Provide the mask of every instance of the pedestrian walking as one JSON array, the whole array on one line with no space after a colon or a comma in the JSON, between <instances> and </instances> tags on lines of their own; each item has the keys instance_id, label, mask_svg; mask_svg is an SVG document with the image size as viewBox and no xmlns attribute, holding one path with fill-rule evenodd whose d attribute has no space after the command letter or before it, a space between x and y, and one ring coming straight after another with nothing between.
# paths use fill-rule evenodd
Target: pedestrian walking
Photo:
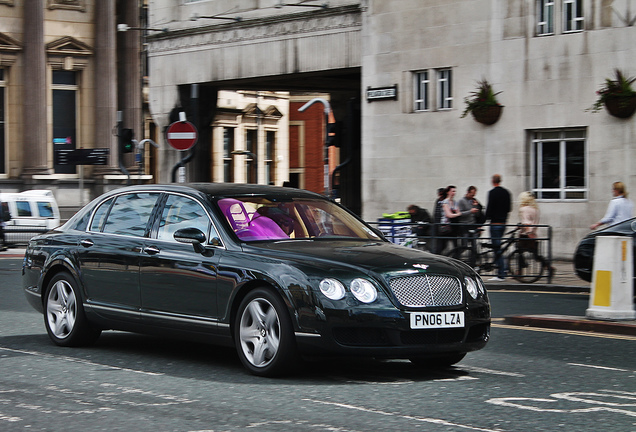
<instances>
[{"instance_id":1,"label":"pedestrian walking","mask_svg":"<svg viewBox=\"0 0 636 432\"><path fill-rule=\"evenodd\" d=\"M504 281L506 272L505 265L505 261L500 249L501 241L503 237L509 213L511 210L511 193L500 185L502 180L501 175L495 173L492 177L492 182L493 188L489 191L486 212L486 220L490 222L490 234L496 259L496 264L498 268L498 274L489 281Z\"/></svg>"},{"instance_id":2,"label":"pedestrian walking","mask_svg":"<svg viewBox=\"0 0 636 432\"><path fill-rule=\"evenodd\" d=\"M456 222L461 215L454 198L456 193L456 187L453 185L449 185L445 191L446 198L441 202L442 214L438 232L440 237L438 241L436 254L441 254L445 248L450 238L457 237L458 234L455 229L452 223ZM456 241L454 238L453 243L456 248Z\"/></svg>"},{"instance_id":3,"label":"pedestrian walking","mask_svg":"<svg viewBox=\"0 0 636 432\"><path fill-rule=\"evenodd\" d=\"M618 181L612 184L612 193L614 197L610 202L606 213L602 219L596 223L591 225L590 229L595 230L602 224L610 225L618 223L633 217L634 210L634 206L632 201L628 199L628 194L625 186L622 182Z\"/></svg>"}]
</instances>

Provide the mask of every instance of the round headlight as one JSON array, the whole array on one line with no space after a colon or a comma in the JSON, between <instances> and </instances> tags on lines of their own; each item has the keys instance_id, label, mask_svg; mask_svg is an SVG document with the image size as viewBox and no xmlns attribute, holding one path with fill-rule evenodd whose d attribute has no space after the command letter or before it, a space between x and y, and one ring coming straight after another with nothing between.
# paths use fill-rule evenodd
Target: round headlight
<instances>
[{"instance_id":1,"label":"round headlight","mask_svg":"<svg viewBox=\"0 0 636 432\"><path fill-rule=\"evenodd\" d=\"M350 287L351 291L356 298L360 301L364 303L371 303L377 299L377 291L373 284L369 280L359 278L352 281Z\"/></svg>"},{"instance_id":2,"label":"round headlight","mask_svg":"<svg viewBox=\"0 0 636 432\"><path fill-rule=\"evenodd\" d=\"M330 278L321 280L319 287L322 293L327 297L332 300L339 300L343 298L345 294L345 289L343 285L340 281Z\"/></svg>"},{"instance_id":3,"label":"round headlight","mask_svg":"<svg viewBox=\"0 0 636 432\"><path fill-rule=\"evenodd\" d=\"M465 277L465 279L466 289L473 299L477 299L478 295L478 288L476 283L474 279L467 277Z\"/></svg>"}]
</instances>

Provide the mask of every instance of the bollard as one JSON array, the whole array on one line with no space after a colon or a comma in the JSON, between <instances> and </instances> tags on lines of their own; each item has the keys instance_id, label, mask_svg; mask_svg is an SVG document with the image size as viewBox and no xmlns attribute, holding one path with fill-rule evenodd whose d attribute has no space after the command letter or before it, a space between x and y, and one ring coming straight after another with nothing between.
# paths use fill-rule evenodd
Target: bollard
<instances>
[{"instance_id":1,"label":"bollard","mask_svg":"<svg viewBox=\"0 0 636 432\"><path fill-rule=\"evenodd\" d=\"M604 320L636 320L636 313L633 302L633 241L632 237L622 236L598 236L596 239L589 306L585 313L588 318Z\"/></svg>"}]
</instances>

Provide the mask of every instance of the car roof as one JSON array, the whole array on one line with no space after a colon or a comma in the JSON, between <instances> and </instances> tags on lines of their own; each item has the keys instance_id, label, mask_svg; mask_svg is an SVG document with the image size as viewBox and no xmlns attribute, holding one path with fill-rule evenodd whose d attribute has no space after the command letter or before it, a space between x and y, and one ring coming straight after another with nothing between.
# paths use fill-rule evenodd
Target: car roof
<instances>
[{"instance_id":1,"label":"car roof","mask_svg":"<svg viewBox=\"0 0 636 432\"><path fill-rule=\"evenodd\" d=\"M151 191L174 192L190 192L197 191L215 197L226 197L274 195L279 196L305 198L326 198L322 195L309 191L293 188L268 185L228 183L178 183L174 184L156 184L129 186L113 190L111 193L119 193L131 191Z\"/></svg>"}]
</instances>

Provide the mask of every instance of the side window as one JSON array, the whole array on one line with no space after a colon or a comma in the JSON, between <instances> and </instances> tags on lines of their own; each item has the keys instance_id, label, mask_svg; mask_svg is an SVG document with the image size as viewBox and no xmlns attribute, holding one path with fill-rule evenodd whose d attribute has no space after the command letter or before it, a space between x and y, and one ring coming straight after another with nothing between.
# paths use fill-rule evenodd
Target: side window
<instances>
[{"instance_id":1,"label":"side window","mask_svg":"<svg viewBox=\"0 0 636 432\"><path fill-rule=\"evenodd\" d=\"M27 201L16 201L17 215L19 217L30 217L32 216L32 212L30 207L30 203Z\"/></svg>"},{"instance_id":2,"label":"side window","mask_svg":"<svg viewBox=\"0 0 636 432\"><path fill-rule=\"evenodd\" d=\"M107 233L140 237L144 236L149 219L159 194L149 193L133 193L122 195L117 197L103 227L103 232Z\"/></svg>"},{"instance_id":3,"label":"side window","mask_svg":"<svg viewBox=\"0 0 636 432\"><path fill-rule=\"evenodd\" d=\"M163 210L157 235L157 239L175 241L173 236L176 231L183 228L196 228L202 231L207 237L210 229L210 221L208 215L200 204L194 200L190 198L177 195L170 195L167 200ZM217 233L212 233L209 237L216 237Z\"/></svg>"},{"instance_id":4,"label":"side window","mask_svg":"<svg viewBox=\"0 0 636 432\"><path fill-rule=\"evenodd\" d=\"M52 205L48 202L37 202L37 205L40 217L51 218L53 218L53 212Z\"/></svg>"},{"instance_id":5,"label":"side window","mask_svg":"<svg viewBox=\"0 0 636 432\"><path fill-rule=\"evenodd\" d=\"M111 198L100 205L97 210L96 210L90 226L90 231L97 231L97 232L101 231L104 225L105 219L111 206L114 200L115 199Z\"/></svg>"}]
</instances>

